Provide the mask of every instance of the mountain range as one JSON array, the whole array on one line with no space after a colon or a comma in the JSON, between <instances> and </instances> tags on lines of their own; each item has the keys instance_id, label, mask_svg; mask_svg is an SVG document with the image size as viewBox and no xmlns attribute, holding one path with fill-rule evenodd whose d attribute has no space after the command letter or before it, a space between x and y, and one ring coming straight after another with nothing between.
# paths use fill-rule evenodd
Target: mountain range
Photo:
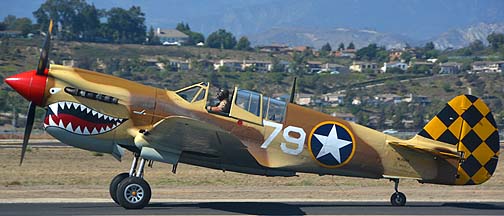
<instances>
[{"instance_id":1,"label":"mountain range","mask_svg":"<svg viewBox=\"0 0 504 216\"><path fill-rule=\"evenodd\" d=\"M481 40L484 44L488 44L486 37L493 32L500 33L504 33L504 23L480 23L463 28L457 28L442 33L437 36L424 40L417 40L403 35L379 32L373 30L341 28L327 29L279 28L273 28L263 33L250 36L252 43L257 45L276 44L283 44L293 46L299 46L304 45L319 48L327 42L335 49L341 42L347 45L352 41L358 49L369 44L374 43L387 48L398 48L405 47L407 43L412 46L422 46L427 42L432 41L437 49L458 48L464 47L476 40Z\"/></svg>"},{"instance_id":2,"label":"mountain range","mask_svg":"<svg viewBox=\"0 0 504 216\"><path fill-rule=\"evenodd\" d=\"M139 6L145 14L147 27L174 28L179 21L189 23L193 31L201 32L207 36L218 29L223 28L237 36L248 36L253 42L253 46L271 42L293 45L310 45L318 47L327 42L334 46L342 42L348 44L351 40L359 47L371 42L382 44L388 47L396 47L406 44L421 44L427 41L434 41L438 48L459 47L476 38L481 39L489 32L502 30L502 23L504 23L504 0L379 0L262 0L147 0L85 0L100 9L109 9L113 7L129 8L134 5ZM0 5L0 18L9 14L33 18L32 14L45 0L1 0Z\"/></svg>"}]
</instances>

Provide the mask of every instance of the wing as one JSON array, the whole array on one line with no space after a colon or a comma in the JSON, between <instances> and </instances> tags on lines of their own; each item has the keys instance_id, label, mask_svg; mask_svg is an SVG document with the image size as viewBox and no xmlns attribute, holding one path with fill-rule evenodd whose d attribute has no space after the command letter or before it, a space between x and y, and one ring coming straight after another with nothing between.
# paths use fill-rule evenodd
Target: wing
<instances>
[{"instance_id":1,"label":"wing","mask_svg":"<svg viewBox=\"0 0 504 216\"><path fill-rule=\"evenodd\" d=\"M218 157L219 153L218 148L219 141L217 136L217 132L223 132L220 128L211 125L200 121L185 117L178 116L174 116L158 121L151 130L141 133L135 137L135 145L141 149L141 153L140 156L146 159L164 162L173 164L177 163L182 152L197 152L205 155L208 157Z\"/></svg>"}]
</instances>

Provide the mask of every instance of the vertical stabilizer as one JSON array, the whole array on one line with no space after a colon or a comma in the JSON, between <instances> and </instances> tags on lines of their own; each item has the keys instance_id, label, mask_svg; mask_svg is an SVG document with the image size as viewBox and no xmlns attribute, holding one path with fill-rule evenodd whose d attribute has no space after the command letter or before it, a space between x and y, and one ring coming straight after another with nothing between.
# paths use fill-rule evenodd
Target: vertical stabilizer
<instances>
[{"instance_id":1,"label":"vertical stabilizer","mask_svg":"<svg viewBox=\"0 0 504 216\"><path fill-rule=\"evenodd\" d=\"M459 185L467 185L480 184L488 180L493 174L497 165L499 151L500 147L498 130L493 116L487 105L480 99L471 95L459 95L450 101L422 130L418 135L434 140L454 145L457 145L457 150L463 153L463 160L461 160L457 169L457 178L455 183Z\"/></svg>"}]
</instances>

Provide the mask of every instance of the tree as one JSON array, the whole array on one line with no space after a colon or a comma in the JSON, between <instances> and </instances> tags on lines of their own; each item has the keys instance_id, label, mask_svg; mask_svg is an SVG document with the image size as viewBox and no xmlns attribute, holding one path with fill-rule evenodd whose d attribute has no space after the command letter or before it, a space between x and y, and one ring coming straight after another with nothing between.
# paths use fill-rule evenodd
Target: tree
<instances>
[{"instance_id":1,"label":"tree","mask_svg":"<svg viewBox=\"0 0 504 216\"><path fill-rule=\"evenodd\" d=\"M424 47L424 49L427 51L436 49L435 48L435 46L433 42L432 41L427 43L426 43Z\"/></svg>"},{"instance_id":2,"label":"tree","mask_svg":"<svg viewBox=\"0 0 504 216\"><path fill-rule=\"evenodd\" d=\"M181 22L177 24L176 29L181 32L186 33L191 31L191 30L188 23Z\"/></svg>"},{"instance_id":3,"label":"tree","mask_svg":"<svg viewBox=\"0 0 504 216\"><path fill-rule=\"evenodd\" d=\"M328 56L330 53L332 49L329 43L324 44L321 48L320 51L321 56Z\"/></svg>"},{"instance_id":4,"label":"tree","mask_svg":"<svg viewBox=\"0 0 504 216\"><path fill-rule=\"evenodd\" d=\"M402 59L406 62L409 62L411 60L412 56L410 52L406 51L402 53L400 57Z\"/></svg>"},{"instance_id":5,"label":"tree","mask_svg":"<svg viewBox=\"0 0 504 216\"><path fill-rule=\"evenodd\" d=\"M338 51L346 50L345 49L344 43L341 42L338 47Z\"/></svg>"},{"instance_id":6,"label":"tree","mask_svg":"<svg viewBox=\"0 0 504 216\"><path fill-rule=\"evenodd\" d=\"M358 59L362 60L366 60L370 61L374 60L381 61L387 61L388 57L388 53L385 49L384 47L378 47L375 43L371 43L373 44L370 44L366 47L357 50L356 55Z\"/></svg>"},{"instance_id":7,"label":"tree","mask_svg":"<svg viewBox=\"0 0 504 216\"><path fill-rule=\"evenodd\" d=\"M191 45L195 45L200 42L204 42L204 38L203 34L196 32L191 31L190 27L188 23L181 22L177 24L176 29L181 32L182 32L190 37L186 43L186 44Z\"/></svg>"},{"instance_id":8,"label":"tree","mask_svg":"<svg viewBox=\"0 0 504 216\"><path fill-rule=\"evenodd\" d=\"M504 34L500 33L496 33L494 32L487 36L487 39L491 47L495 50L496 50L500 47L503 47L504 43Z\"/></svg>"},{"instance_id":9,"label":"tree","mask_svg":"<svg viewBox=\"0 0 504 216\"><path fill-rule=\"evenodd\" d=\"M306 56L301 53L295 52L292 57L293 59L289 66L290 72L292 72L296 75L302 77L308 71L307 66Z\"/></svg>"},{"instance_id":10,"label":"tree","mask_svg":"<svg viewBox=\"0 0 504 216\"><path fill-rule=\"evenodd\" d=\"M110 9L107 13L107 23L106 27L110 35L113 42L118 43L144 43L146 36L146 30L144 14L139 6L133 6L128 10L120 8L114 8Z\"/></svg>"},{"instance_id":11,"label":"tree","mask_svg":"<svg viewBox=\"0 0 504 216\"><path fill-rule=\"evenodd\" d=\"M148 31L147 38L147 43L151 45L155 45L160 44L160 40L158 36L155 33L153 26L150 26L149 33Z\"/></svg>"},{"instance_id":12,"label":"tree","mask_svg":"<svg viewBox=\"0 0 504 216\"><path fill-rule=\"evenodd\" d=\"M230 49L234 48L236 44L236 39L233 35L233 34L223 29L220 29L210 34L207 39L206 45L211 48Z\"/></svg>"},{"instance_id":13,"label":"tree","mask_svg":"<svg viewBox=\"0 0 504 216\"><path fill-rule=\"evenodd\" d=\"M205 40L205 39L202 33L197 32L193 32L191 31L189 35L190 40L190 44L193 45L195 45L201 42L204 42Z\"/></svg>"},{"instance_id":14,"label":"tree","mask_svg":"<svg viewBox=\"0 0 504 216\"><path fill-rule=\"evenodd\" d=\"M50 19L53 19L55 26L53 29L53 32L58 35L65 40L70 40L75 38L77 34L74 28L76 27L76 19L77 15L87 3L83 0L48 0L42 4L33 14L41 28L40 31L47 31Z\"/></svg>"},{"instance_id":15,"label":"tree","mask_svg":"<svg viewBox=\"0 0 504 216\"><path fill-rule=\"evenodd\" d=\"M331 52L332 50L332 48L329 43L324 44L321 48L321 51Z\"/></svg>"},{"instance_id":16,"label":"tree","mask_svg":"<svg viewBox=\"0 0 504 216\"><path fill-rule=\"evenodd\" d=\"M93 5L86 4L82 4L80 9L77 13L72 23L73 27L72 28L77 39L87 41L95 41L97 36L99 35L99 32L101 12Z\"/></svg>"},{"instance_id":17,"label":"tree","mask_svg":"<svg viewBox=\"0 0 504 216\"><path fill-rule=\"evenodd\" d=\"M237 50L241 50L248 51L252 49L250 45L250 43L247 37L246 36L242 36L239 40L237 44L236 43L236 48Z\"/></svg>"},{"instance_id":18,"label":"tree","mask_svg":"<svg viewBox=\"0 0 504 216\"><path fill-rule=\"evenodd\" d=\"M284 72L285 70L285 69L284 65L281 64L280 59L279 59L276 57L272 57L272 61L271 72Z\"/></svg>"},{"instance_id":19,"label":"tree","mask_svg":"<svg viewBox=\"0 0 504 216\"><path fill-rule=\"evenodd\" d=\"M17 17L13 15L7 15L4 19L3 23L5 24L7 30L8 29L14 29L15 27L15 23L17 19Z\"/></svg>"},{"instance_id":20,"label":"tree","mask_svg":"<svg viewBox=\"0 0 504 216\"><path fill-rule=\"evenodd\" d=\"M31 32L32 30L32 23L31 19L25 17L19 18L13 15L9 15L4 18L4 20L1 24L0 29L7 30L12 30L21 31L21 34L25 35Z\"/></svg>"},{"instance_id":21,"label":"tree","mask_svg":"<svg viewBox=\"0 0 504 216\"><path fill-rule=\"evenodd\" d=\"M387 71L387 73L396 74L403 74L405 71L400 68L396 67L391 67L393 68L388 68Z\"/></svg>"},{"instance_id":22,"label":"tree","mask_svg":"<svg viewBox=\"0 0 504 216\"><path fill-rule=\"evenodd\" d=\"M482 41L480 40L476 40L472 42L469 45L469 49L472 51L480 51L485 49L485 47Z\"/></svg>"},{"instance_id":23,"label":"tree","mask_svg":"<svg viewBox=\"0 0 504 216\"><path fill-rule=\"evenodd\" d=\"M31 32L32 30L32 23L31 19L24 17L22 18L16 19L14 26L14 30L22 31L21 32L21 34L25 35Z\"/></svg>"},{"instance_id":24,"label":"tree","mask_svg":"<svg viewBox=\"0 0 504 216\"><path fill-rule=\"evenodd\" d=\"M349 42L351 43L347 46L347 49L355 49L355 46L353 42Z\"/></svg>"},{"instance_id":25,"label":"tree","mask_svg":"<svg viewBox=\"0 0 504 216\"><path fill-rule=\"evenodd\" d=\"M53 32L65 40L72 40L76 39L83 40L94 40L100 29L100 20L102 13L93 5L89 5L83 0L46 0L33 14L36 19L41 31L46 31L48 27L50 18L54 20L54 25Z\"/></svg>"}]
</instances>

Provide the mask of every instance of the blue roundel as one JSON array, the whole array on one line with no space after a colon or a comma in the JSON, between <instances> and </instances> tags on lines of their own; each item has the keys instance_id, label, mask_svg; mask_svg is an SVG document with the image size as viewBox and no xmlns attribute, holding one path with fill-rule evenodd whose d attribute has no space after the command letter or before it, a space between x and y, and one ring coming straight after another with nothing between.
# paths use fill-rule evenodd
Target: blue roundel
<instances>
[{"instance_id":1,"label":"blue roundel","mask_svg":"<svg viewBox=\"0 0 504 216\"><path fill-rule=\"evenodd\" d=\"M309 148L313 158L323 166L332 167L332 168L341 166L349 162L352 157L355 150L355 146L353 136L346 127L337 122L323 122L315 127L310 134L310 139Z\"/></svg>"}]
</instances>

